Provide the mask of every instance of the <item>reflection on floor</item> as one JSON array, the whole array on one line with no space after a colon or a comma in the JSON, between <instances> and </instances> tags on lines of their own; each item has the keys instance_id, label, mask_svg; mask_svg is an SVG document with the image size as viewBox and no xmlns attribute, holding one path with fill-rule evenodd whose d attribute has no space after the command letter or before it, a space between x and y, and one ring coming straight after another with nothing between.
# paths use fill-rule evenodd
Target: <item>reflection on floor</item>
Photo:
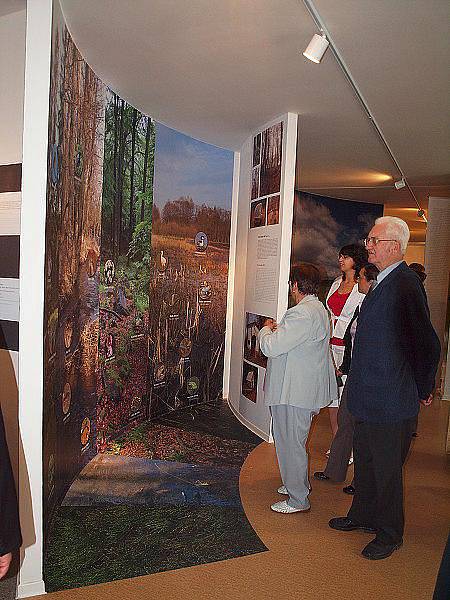
<instances>
[{"instance_id":1,"label":"reflection on floor","mask_svg":"<svg viewBox=\"0 0 450 600\"><path fill-rule=\"evenodd\" d=\"M186 409L156 422L143 424L126 432L109 447L108 454L98 455L85 467L71 487L57 514L53 525L46 558L45 577L47 592L126 578L246 555L267 550L247 521L242 508L238 489L240 468L247 455L261 441L238 423L224 403Z\"/></svg>"}]
</instances>

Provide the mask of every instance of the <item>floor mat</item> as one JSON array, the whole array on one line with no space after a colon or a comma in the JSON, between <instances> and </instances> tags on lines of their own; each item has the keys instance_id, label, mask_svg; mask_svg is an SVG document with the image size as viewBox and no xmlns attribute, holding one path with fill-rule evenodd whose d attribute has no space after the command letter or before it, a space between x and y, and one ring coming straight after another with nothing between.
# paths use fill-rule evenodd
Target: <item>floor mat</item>
<instances>
[{"instance_id":1,"label":"floor mat","mask_svg":"<svg viewBox=\"0 0 450 600\"><path fill-rule=\"evenodd\" d=\"M237 421L224 403L182 410L167 417L128 429L108 447L107 453L97 455L83 470L72 485L53 521L45 559L45 579L47 592L133 577L251 554L267 550L246 519L239 496L239 473L246 456L261 441Z\"/></svg>"}]
</instances>

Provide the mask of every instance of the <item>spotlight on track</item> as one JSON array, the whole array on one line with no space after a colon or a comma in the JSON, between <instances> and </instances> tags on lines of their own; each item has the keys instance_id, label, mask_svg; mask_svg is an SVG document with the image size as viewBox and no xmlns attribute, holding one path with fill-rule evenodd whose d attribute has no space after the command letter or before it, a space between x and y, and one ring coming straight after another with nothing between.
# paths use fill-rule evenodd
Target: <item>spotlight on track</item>
<instances>
[{"instance_id":1,"label":"spotlight on track","mask_svg":"<svg viewBox=\"0 0 450 600\"><path fill-rule=\"evenodd\" d=\"M325 35L314 34L309 44L303 54L308 59L315 63L320 63L329 45L329 42Z\"/></svg>"}]
</instances>

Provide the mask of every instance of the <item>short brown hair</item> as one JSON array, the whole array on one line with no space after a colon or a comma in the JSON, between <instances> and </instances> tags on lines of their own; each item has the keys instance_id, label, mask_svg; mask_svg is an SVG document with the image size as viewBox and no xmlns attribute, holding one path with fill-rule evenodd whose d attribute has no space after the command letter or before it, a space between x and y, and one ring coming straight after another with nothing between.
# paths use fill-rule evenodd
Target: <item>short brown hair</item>
<instances>
[{"instance_id":1,"label":"short brown hair","mask_svg":"<svg viewBox=\"0 0 450 600\"><path fill-rule=\"evenodd\" d=\"M291 267L290 274L290 281L292 285L296 281L299 293L309 295L317 295L321 279L319 269L310 263L297 263Z\"/></svg>"}]
</instances>

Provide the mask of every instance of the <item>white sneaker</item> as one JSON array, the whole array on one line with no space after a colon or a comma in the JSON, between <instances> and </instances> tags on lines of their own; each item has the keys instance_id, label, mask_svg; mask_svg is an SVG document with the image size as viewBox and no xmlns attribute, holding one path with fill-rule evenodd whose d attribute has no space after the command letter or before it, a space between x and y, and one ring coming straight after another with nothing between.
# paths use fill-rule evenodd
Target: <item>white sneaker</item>
<instances>
[{"instance_id":1,"label":"white sneaker","mask_svg":"<svg viewBox=\"0 0 450 600\"><path fill-rule=\"evenodd\" d=\"M308 506L304 508L298 508L292 507L288 505L286 500L284 500L275 503L271 505L271 510L275 511L280 513L289 514L297 512L305 512L309 510L311 506Z\"/></svg>"},{"instance_id":2,"label":"white sneaker","mask_svg":"<svg viewBox=\"0 0 450 600\"><path fill-rule=\"evenodd\" d=\"M289 494L285 485L281 485L277 490L278 493L280 494L289 495Z\"/></svg>"}]
</instances>

